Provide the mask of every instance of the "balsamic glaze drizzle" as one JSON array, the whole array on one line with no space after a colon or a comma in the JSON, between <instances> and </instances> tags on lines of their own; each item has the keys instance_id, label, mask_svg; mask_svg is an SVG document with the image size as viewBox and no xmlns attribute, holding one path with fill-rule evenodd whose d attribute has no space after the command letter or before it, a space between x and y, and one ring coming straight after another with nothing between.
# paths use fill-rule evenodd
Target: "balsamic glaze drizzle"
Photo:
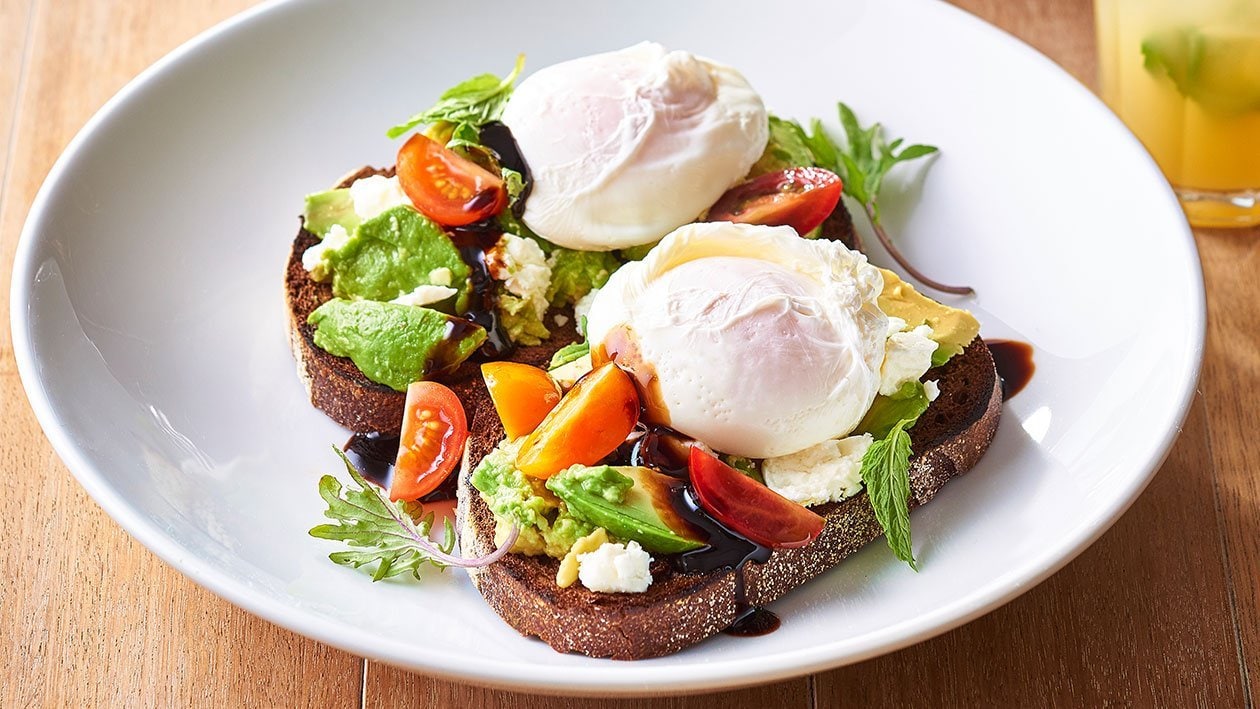
<instances>
[{"instance_id":1,"label":"balsamic glaze drizzle","mask_svg":"<svg viewBox=\"0 0 1260 709\"><path fill-rule=\"evenodd\" d=\"M464 317L487 331L487 339L472 357L478 361L500 359L511 353L514 346L502 324L495 306L494 282L487 263L487 252L497 244L502 233L497 223L490 219L453 229L449 233L461 257L471 270L470 279L471 290L469 307Z\"/></svg>"},{"instance_id":2,"label":"balsamic glaze drizzle","mask_svg":"<svg viewBox=\"0 0 1260 709\"><path fill-rule=\"evenodd\" d=\"M482 125L479 134L479 140L482 145L495 153L501 166L517 172L522 176L524 188L512 207L513 214L519 219L524 211L525 203L533 185L532 174L528 165L521 154L517 143L508 127L500 121L493 121Z\"/></svg>"},{"instance_id":3,"label":"balsamic glaze drizzle","mask_svg":"<svg viewBox=\"0 0 1260 709\"><path fill-rule=\"evenodd\" d=\"M1032 346L1024 342L998 339L984 340L993 357L998 374L1002 382L1003 400L1008 400L1020 392L1030 381L1035 371Z\"/></svg>"}]
</instances>

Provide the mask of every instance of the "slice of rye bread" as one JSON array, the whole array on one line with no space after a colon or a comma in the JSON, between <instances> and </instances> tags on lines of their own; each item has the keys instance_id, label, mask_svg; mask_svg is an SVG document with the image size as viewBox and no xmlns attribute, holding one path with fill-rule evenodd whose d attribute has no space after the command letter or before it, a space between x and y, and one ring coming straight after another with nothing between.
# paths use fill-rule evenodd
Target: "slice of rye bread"
<instances>
[{"instance_id":1,"label":"slice of rye bread","mask_svg":"<svg viewBox=\"0 0 1260 709\"><path fill-rule=\"evenodd\" d=\"M494 610L523 635L539 637L558 651L629 660L654 657L676 652L724 630L746 607L767 604L826 570L882 534L864 491L846 500L812 508L827 519L823 534L806 548L775 551L766 564L747 563L742 569L688 575L675 570L668 558L656 558L650 567L654 583L642 594L593 593L578 584L562 589L555 584L558 560L510 554L497 563L469 572L476 587ZM911 431L914 451L910 471L912 509L928 502L947 481L973 468L989 445L997 429L1002 401L1001 384L987 346L977 338L964 352L925 376L939 381L940 393ZM503 432L485 389L479 380L467 382L460 394L469 410L471 433L459 479L457 512L462 552L467 556L484 555L494 549L494 517L471 483L471 470L502 440ZM545 347L520 353L522 357L542 362Z\"/></svg>"}]
</instances>

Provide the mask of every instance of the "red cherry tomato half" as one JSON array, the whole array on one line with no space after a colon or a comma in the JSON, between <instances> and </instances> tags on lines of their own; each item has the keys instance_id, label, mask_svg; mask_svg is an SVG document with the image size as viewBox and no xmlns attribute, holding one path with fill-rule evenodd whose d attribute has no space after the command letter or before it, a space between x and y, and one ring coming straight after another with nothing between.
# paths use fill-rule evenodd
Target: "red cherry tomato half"
<instances>
[{"instance_id":1,"label":"red cherry tomato half","mask_svg":"<svg viewBox=\"0 0 1260 709\"><path fill-rule=\"evenodd\" d=\"M799 167L766 174L738 185L727 191L709 210L707 220L778 226L791 226L802 236L819 226L834 210L842 194L842 182L836 174L822 168Z\"/></svg>"},{"instance_id":2,"label":"red cherry tomato half","mask_svg":"<svg viewBox=\"0 0 1260 709\"><path fill-rule=\"evenodd\" d=\"M390 500L415 500L435 490L459 466L469 431L463 406L454 392L445 386L435 382L421 381L410 384L407 391L399 448L390 493Z\"/></svg>"},{"instance_id":3,"label":"red cherry tomato half","mask_svg":"<svg viewBox=\"0 0 1260 709\"><path fill-rule=\"evenodd\" d=\"M440 224L447 226L462 226L486 219L502 211L508 202L508 194L501 178L422 134L415 134L403 145L398 154L396 171L402 188L418 210Z\"/></svg>"},{"instance_id":4,"label":"red cherry tomato half","mask_svg":"<svg viewBox=\"0 0 1260 709\"><path fill-rule=\"evenodd\" d=\"M713 455L696 446L691 448L689 465L691 483L703 508L721 523L752 541L774 549L803 547L816 539L824 529L824 518L731 468Z\"/></svg>"}]
</instances>

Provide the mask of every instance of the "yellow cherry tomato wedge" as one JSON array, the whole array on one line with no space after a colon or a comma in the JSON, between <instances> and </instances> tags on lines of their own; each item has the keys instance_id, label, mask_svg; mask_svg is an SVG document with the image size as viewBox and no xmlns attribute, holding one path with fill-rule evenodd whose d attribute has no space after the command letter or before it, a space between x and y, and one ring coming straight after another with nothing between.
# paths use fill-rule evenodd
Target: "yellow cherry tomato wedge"
<instances>
[{"instance_id":1,"label":"yellow cherry tomato wedge","mask_svg":"<svg viewBox=\"0 0 1260 709\"><path fill-rule=\"evenodd\" d=\"M518 469L530 476L545 478L574 464L593 465L615 450L632 431L639 415L639 396L632 379L613 363L606 363L580 379L524 441L519 451L516 463Z\"/></svg>"},{"instance_id":2,"label":"yellow cherry tomato wedge","mask_svg":"<svg viewBox=\"0 0 1260 709\"><path fill-rule=\"evenodd\" d=\"M547 372L537 367L515 362L498 361L481 364L482 375L505 432L510 439L515 439L533 432L546 416L561 401L561 390Z\"/></svg>"},{"instance_id":3,"label":"yellow cherry tomato wedge","mask_svg":"<svg viewBox=\"0 0 1260 709\"><path fill-rule=\"evenodd\" d=\"M410 384L407 391L404 414L400 437L400 445L390 491L390 500L415 500L435 490L459 466L469 431L463 406L454 392L445 386L435 382L421 381Z\"/></svg>"}]
</instances>

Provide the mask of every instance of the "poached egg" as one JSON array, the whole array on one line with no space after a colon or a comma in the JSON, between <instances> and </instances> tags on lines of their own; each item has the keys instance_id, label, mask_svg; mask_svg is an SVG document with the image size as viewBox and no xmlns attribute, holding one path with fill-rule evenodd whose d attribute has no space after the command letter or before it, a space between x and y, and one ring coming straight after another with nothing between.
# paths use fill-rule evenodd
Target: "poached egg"
<instances>
[{"instance_id":1,"label":"poached egg","mask_svg":"<svg viewBox=\"0 0 1260 709\"><path fill-rule=\"evenodd\" d=\"M737 70L681 51L668 51L659 44L645 42L622 50L589 56L549 66L528 77L515 90L502 115L533 175L533 186L522 219L531 230L557 245L573 249L607 251L655 242L675 228L694 220L746 174L763 152L768 140L768 117L761 99Z\"/></svg>"},{"instance_id":2,"label":"poached egg","mask_svg":"<svg viewBox=\"0 0 1260 709\"><path fill-rule=\"evenodd\" d=\"M876 303L883 286L881 273L861 255L834 241L801 239L791 227L772 227L719 222L688 224L668 234L641 262L631 262L617 271L595 297L588 316L588 333L593 352L602 352L635 374L657 400L648 407L669 426L722 452L754 458L767 458L794 453L853 431L879 391L888 320Z\"/></svg>"}]
</instances>

